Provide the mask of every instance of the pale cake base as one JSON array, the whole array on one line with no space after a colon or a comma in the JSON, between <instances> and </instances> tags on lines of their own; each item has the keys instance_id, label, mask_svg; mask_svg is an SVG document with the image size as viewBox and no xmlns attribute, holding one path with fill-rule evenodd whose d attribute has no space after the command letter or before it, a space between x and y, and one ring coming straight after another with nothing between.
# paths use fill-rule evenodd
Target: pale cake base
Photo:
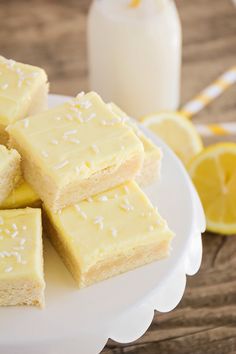
<instances>
[{"instance_id":1,"label":"pale cake base","mask_svg":"<svg viewBox=\"0 0 236 354\"><path fill-rule=\"evenodd\" d=\"M2 203L8 196L20 180L21 176L21 172L20 161L21 160L20 155L16 152L18 151L13 151L11 155L9 155L9 160L7 166L1 170L0 171L0 203Z\"/></svg>"},{"instance_id":2,"label":"pale cake base","mask_svg":"<svg viewBox=\"0 0 236 354\"><path fill-rule=\"evenodd\" d=\"M29 115L31 115L42 112L43 110L47 109L48 105L48 94L49 84L47 83L42 85L41 85L33 96L31 100L30 105L26 113L22 118L22 119ZM6 126L2 124L0 124L0 144L6 145L7 146L9 139L9 135L6 130Z\"/></svg>"},{"instance_id":3,"label":"pale cake base","mask_svg":"<svg viewBox=\"0 0 236 354\"><path fill-rule=\"evenodd\" d=\"M132 249L132 252L125 254L120 254L114 255L103 262L99 262L96 266L92 267L89 271L82 276L80 280L76 279L77 282L80 282L80 287L84 287L92 284L99 281L107 279L116 275L118 275L146 264L165 258L169 255L169 240L165 240L157 244L153 244L142 246Z\"/></svg>"},{"instance_id":4,"label":"pale cake base","mask_svg":"<svg viewBox=\"0 0 236 354\"><path fill-rule=\"evenodd\" d=\"M0 306L21 306L25 305L30 306L37 306L43 308L45 304L44 293L44 288L41 283L26 281L11 282L9 281L6 285L5 281L2 285L0 281Z\"/></svg>"},{"instance_id":5,"label":"pale cake base","mask_svg":"<svg viewBox=\"0 0 236 354\"><path fill-rule=\"evenodd\" d=\"M45 211L43 214L44 228L47 235L73 277L78 287L83 288L91 285L95 283L129 271L149 263L165 258L169 255L170 241L169 239L163 240L159 243L151 244L137 247L127 251L126 253L118 254L113 255L99 262L85 273L81 274L76 260L71 257L65 257L68 253L66 247L61 241L60 235L49 220Z\"/></svg>"},{"instance_id":6,"label":"pale cake base","mask_svg":"<svg viewBox=\"0 0 236 354\"><path fill-rule=\"evenodd\" d=\"M160 176L162 157L160 151L156 150L151 154L146 153L144 157L144 160L143 165L140 171L136 177L135 179L138 184L142 187L148 186L156 180L160 178Z\"/></svg>"},{"instance_id":7,"label":"pale cake base","mask_svg":"<svg viewBox=\"0 0 236 354\"><path fill-rule=\"evenodd\" d=\"M119 166L115 166L107 168L106 169L93 174L89 178L82 180L77 180L74 182L67 184L63 189L58 187L50 176L44 174L38 166L31 160L30 153L23 148L25 147L18 145L20 144L11 138L10 142L10 146L14 146L18 150L24 155L24 159L22 162L23 171L25 180L29 183L43 201L52 211L56 211L62 209L67 206L72 205L91 196L110 189L129 180L133 180L140 170L143 163L143 154L137 154Z\"/></svg>"}]
</instances>

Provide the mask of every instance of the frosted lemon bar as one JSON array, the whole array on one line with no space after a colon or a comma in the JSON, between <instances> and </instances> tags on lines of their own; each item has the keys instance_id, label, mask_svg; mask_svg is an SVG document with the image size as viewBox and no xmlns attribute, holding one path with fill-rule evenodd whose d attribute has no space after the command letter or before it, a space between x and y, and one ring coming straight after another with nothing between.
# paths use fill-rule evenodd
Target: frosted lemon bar
<instances>
[{"instance_id":1,"label":"frosted lemon bar","mask_svg":"<svg viewBox=\"0 0 236 354\"><path fill-rule=\"evenodd\" d=\"M127 271L147 263L166 257L169 252L169 247L173 234L170 230L167 225L135 182L129 182L99 195L64 209L59 213L54 213L46 207L47 218L45 227L46 231L52 242L80 288L110 277Z\"/></svg>"},{"instance_id":2,"label":"frosted lemon bar","mask_svg":"<svg viewBox=\"0 0 236 354\"><path fill-rule=\"evenodd\" d=\"M1 145L0 146L0 203L2 203L7 196L8 196L15 186L19 180L21 175L20 162L21 159L19 154L16 150L12 149L13 150L8 150L5 146Z\"/></svg>"},{"instance_id":3,"label":"frosted lemon bar","mask_svg":"<svg viewBox=\"0 0 236 354\"><path fill-rule=\"evenodd\" d=\"M126 126L122 120L109 110L107 106L96 93L92 92L85 95L80 95L71 101L37 115L19 121L7 128L11 138L10 144L15 147L21 153L24 178L33 188L46 205L52 209L57 210L117 185L134 178L142 166L143 158L143 145L130 127Z\"/></svg>"},{"instance_id":4,"label":"frosted lemon bar","mask_svg":"<svg viewBox=\"0 0 236 354\"><path fill-rule=\"evenodd\" d=\"M41 210L37 209L25 208L27 209L7 210L1 210L0 213L0 306L23 305L31 305L44 306L44 291L45 285L43 271L42 244Z\"/></svg>"},{"instance_id":5,"label":"frosted lemon bar","mask_svg":"<svg viewBox=\"0 0 236 354\"><path fill-rule=\"evenodd\" d=\"M148 139L138 127L138 125L129 117L119 107L113 103L109 103L108 106L111 110L126 122L126 124L131 125L134 131L141 141L143 145L144 149L144 160L143 165L140 171L136 177L138 184L142 186L146 186L152 183L155 179L159 177L160 173L161 164L162 158L162 153L160 149Z\"/></svg>"},{"instance_id":6,"label":"frosted lemon bar","mask_svg":"<svg viewBox=\"0 0 236 354\"><path fill-rule=\"evenodd\" d=\"M37 67L16 62L13 60L9 60L1 56L0 57L0 142L5 144L8 140L8 136L5 130L6 126L11 123L30 115L42 111L47 105L47 94L48 90L47 77L45 71L42 69Z\"/></svg>"},{"instance_id":7,"label":"frosted lemon bar","mask_svg":"<svg viewBox=\"0 0 236 354\"><path fill-rule=\"evenodd\" d=\"M15 187L9 195L0 205L0 209L11 209L24 208L28 206L33 207L38 207L42 204L38 196L30 186L23 180L21 180L19 184Z\"/></svg>"}]
</instances>

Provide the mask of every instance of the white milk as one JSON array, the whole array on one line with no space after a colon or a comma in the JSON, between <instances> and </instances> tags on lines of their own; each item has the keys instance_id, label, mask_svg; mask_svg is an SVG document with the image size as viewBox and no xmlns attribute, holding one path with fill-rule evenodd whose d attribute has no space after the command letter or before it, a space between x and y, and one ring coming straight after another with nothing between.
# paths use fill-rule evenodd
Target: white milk
<instances>
[{"instance_id":1,"label":"white milk","mask_svg":"<svg viewBox=\"0 0 236 354\"><path fill-rule=\"evenodd\" d=\"M98 92L107 102L112 101L116 103L131 116L137 117L163 110L176 110L179 104L181 54L181 26L175 5L172 0L141 0L141 4L134 8L129 7L131 0L93 0L88 19L88 46L90 81L90 88Z\"/></svg>"}]
</instances>

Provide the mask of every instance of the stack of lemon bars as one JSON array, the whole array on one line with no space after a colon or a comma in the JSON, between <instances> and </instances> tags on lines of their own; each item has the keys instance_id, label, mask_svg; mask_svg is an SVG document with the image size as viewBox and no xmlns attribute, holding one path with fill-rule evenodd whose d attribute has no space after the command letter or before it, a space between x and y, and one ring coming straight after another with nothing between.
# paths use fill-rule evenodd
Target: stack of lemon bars
<instances>
[{"instance_id":1,"label":"stack of lemon bars","mask_svg":"<svg viewBox=\"0 0 236 354\"><path fill-rule=\"evenodd\" d=\"M161 163L161 152L114 103L105 104L96 93L81 94L65 103L47 110L48 82L44 70L0 57L0 144L0 252L0 306L31 305L43 306L45 285L43 267L42 227L74 278L77 285L81 288L167 256L173 234L141 189L158 177Z\"/></svg>"}]
</instances>

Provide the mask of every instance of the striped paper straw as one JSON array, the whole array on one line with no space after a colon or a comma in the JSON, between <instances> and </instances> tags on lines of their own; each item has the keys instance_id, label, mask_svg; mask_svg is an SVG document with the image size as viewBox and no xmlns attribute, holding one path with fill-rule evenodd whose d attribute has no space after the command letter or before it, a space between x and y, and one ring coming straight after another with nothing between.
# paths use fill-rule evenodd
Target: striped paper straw
<instances>
[{"instance_id":1,"label":"striped paper straw","mask_svg":"<svg viewBox=\"0 0 236 354\"><path fill-rule=\"evenodd\" d=\"M233 67L227 71L211 84L192 100L185 105L184 105L180 111L180 113L181 113L188 117L192 117L193 115L197 113L221 94L228 88L233 84L236 82L236 66Z\"/></svg>"},{"instance_id":2,"label":"striped paper straw","mask_svg":"<svg viewBox=\"0 0 236 354\"><path fill-rule=\"evenodd\" d=\"M232 122L227 122L226 123L222 123L202 124L196 124L195 126L198 132L202 137L219 136L226 136L235 135L236 137L236 123Z\"/></svg>"}]
</instances>

